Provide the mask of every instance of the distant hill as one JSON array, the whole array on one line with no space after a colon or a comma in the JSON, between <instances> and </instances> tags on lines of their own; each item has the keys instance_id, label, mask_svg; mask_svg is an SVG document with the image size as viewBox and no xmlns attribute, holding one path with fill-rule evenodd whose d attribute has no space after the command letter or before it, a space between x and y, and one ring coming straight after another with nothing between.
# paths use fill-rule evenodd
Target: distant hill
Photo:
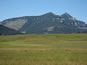
<instances>
[{"instance_id":1,"label":"distant hill","mask_svg":"<svg viewBox=\"0 0 87 65\"><path fill-rule=\"evenodd\" d=\"M9 28L14 29L26 34L47 34L52 33L50 34L55 33L71 33L82 32L86 30L87 30L87 24L85 22L81 21L78 20L70 15L71 14L65 13L61 15L55 15L54 13L50 12L45 14L44 14L40 16L28 16L13 18L7 19L1 22L1 24Z\"/></svg>"},{"instance_id":2,"label":"distant hill","mask_svg":"<svg viewBox=\"0 0 87 65\"><path fill-rule=\"evenodd\" d=\"M23 34L15 30L9 28L2 25L0 25L0 35L12 35Z\"/></svg>"}]
</instances>

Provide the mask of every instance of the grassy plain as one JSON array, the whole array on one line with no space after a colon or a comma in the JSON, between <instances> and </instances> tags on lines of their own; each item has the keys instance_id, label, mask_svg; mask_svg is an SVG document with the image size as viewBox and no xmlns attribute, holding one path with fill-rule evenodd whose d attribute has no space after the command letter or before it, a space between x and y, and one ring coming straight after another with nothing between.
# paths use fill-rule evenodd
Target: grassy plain
<instances>
[{"instance_id":1,"label":"grassy plain","mask_svg":"<svg viewBox=\"0 0 87 65\"><path fill-rule=\"evenodd\" d=\"M87 34L46 34L40 35L42 34L39 34L35 35L20 35L4 36L0 36L0 65L87 65Z\"/></svg>"}]
</instances>

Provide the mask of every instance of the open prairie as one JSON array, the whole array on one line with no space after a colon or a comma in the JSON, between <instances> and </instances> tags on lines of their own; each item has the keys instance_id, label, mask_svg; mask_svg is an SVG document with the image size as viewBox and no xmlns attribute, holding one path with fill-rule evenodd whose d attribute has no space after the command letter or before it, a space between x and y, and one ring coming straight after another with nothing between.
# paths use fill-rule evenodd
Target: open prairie
<instances>
[{"instance_id":1,"label":"open prairie","mask_svg":"<svg viewBox=\"0 0 87 65\"><path fill-rule=\"evenodd\" d=\"M0 36L0 65L87 65L87 34L42 34L44 35L39 34L35 35L37 34L33 35L21 35L5 36Z\"/></svg>"}]
</instances>

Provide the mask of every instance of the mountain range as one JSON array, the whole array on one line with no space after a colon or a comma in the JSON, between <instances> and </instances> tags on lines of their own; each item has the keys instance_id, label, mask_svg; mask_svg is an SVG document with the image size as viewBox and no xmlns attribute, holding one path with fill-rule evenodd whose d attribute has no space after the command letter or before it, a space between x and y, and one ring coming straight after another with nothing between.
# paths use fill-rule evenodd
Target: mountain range
<instances>
[{"instance_id":1,"label":"mountain range","mask_svg":"<svg viewBox=\"0 0 87 65\"><path fill-rule=\"evenodd\" d=\"M47 34L62 33L75 33L80 32L87 31L87 24L85 22L78 20L70 15L71 14L65 13L61 15L57 15L51 12L48 12L48 13L38 16L26 16L13 18L7 19L1 22L1 25L8 27L8 28L16 30L22 32L20 33L29 34Z\"/></svg>"}]
</instances>

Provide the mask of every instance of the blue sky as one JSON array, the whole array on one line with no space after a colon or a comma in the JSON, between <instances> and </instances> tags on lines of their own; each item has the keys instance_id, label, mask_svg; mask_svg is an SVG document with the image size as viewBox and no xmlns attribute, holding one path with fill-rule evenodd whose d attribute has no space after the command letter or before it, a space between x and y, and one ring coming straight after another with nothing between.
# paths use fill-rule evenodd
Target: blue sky
<instances>
[{"instance_id":1,"label":"blue sky","mask_svg":"<svg viewBox=\"0 0 87 65\"><path fill-rule=\"evenodd\" d=\"M0 0L0 21L4 20L5 19L16 17L25 16L34 16L41 15L48 12L52 12L56 14L60 15L66 12L70 14L74 17L78 19L79 20L85 21L87 24L87 0Z\"/></svg>"}]
</instances>

